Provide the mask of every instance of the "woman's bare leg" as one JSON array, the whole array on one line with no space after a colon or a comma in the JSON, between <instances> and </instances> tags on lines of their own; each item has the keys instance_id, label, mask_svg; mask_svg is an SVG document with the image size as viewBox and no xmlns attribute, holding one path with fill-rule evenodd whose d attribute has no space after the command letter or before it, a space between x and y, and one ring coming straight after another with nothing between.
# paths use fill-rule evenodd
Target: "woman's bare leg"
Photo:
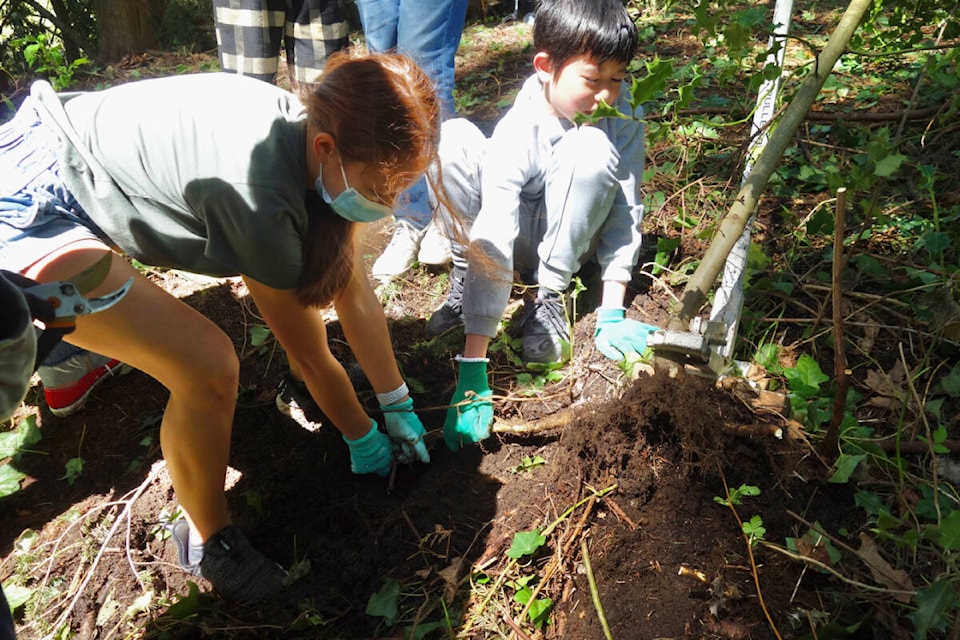
<instances>
[{"instance_id":1,"label":"woman's bare leg","mask_svg":"<svg viewBox=\"0 0 960 640\"><path fill-rule=\"evenodd\" d=\"M119 256L114 255L109 273L104 282L87 296L103 295L118 288L130 277L134 277L134 285L119 303L106 311L78 318L76 330L67 337L71 343L120 360L154 377L171 392L161 424L160 442L178 499L203 541L229 523L224 486L239 375L239 363L230 339L210 320L149 281ZM86 246L60 254L29 275L41 281L66 280L90 266L107 251L106 247L95 249Z\"/></svg>"}]
</instances>

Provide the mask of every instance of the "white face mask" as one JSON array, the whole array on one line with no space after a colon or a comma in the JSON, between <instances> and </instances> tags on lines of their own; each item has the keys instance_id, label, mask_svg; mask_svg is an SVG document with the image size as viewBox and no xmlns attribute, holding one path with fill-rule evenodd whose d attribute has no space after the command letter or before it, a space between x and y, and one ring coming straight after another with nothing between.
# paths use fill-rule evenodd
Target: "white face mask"
<instances>
[{"instance_id":1,"label":"white face mask","mask_svg":"<svg viewBox=\"0 0 960 640\"><path fill-rule=\"evenodd\" d=\"M335 198L331 198L322 181L322 168L321 174L316 180L315 187L325 202L331 205L335 212L342 217L353 222L372 222L392 214L392 208L377 202L372 201L362 195L354 188L349 185L342 162L342 157L339 161L341 174L346 188Z\"/></svg>"}]
</instances>

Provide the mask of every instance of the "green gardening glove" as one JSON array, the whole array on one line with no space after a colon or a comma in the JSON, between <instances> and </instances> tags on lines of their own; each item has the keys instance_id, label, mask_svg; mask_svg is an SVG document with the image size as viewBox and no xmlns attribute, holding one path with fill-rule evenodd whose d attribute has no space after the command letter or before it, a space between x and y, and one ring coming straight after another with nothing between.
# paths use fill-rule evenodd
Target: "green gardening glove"
<instances>
[{"instance_id":1,"label":"green gardening glove","mask_svg":"<svg viewBox=\"0 0 960 640\"><path fill-rule=\"evenodd\" d=\"M490 436L493 418L492 392L489 387L486 368L489 360L485 358L465 359L457 356L459 375L459 379L450 404L444 425L444 440L449 449L456 451L465 444L479 442Z\"/></svg>"},{"instance_id":2,"label":"green gardening glove","mask_svg":"<svg viewBox=\"0 0 960 640\"><path fill-rule=\"evenodd\" d=\"M366 435L356 440L350 440L343 436L344 440L348 446L350 452L351 470L354 474L364 474L373 473L385 477L390 474L393 461L392 445L389 437L385 434L378 430L376 422L371 419L371 429Z\"/></svg>"},{"instance_id":3,"label":"green gardening glove","mask_svg":"<svg viewBox=\"0 0 960 640\"><path fill-rule=\"evenodd\" d=\"M646 348L647 340L651 333L660 329L658 327L633 320L626 319L624 308L605 308L601 307L597 311L594 339L598 350L605 356L613 360L622 360L630 353L642 354Z\"/></svg>"}]
</instances>

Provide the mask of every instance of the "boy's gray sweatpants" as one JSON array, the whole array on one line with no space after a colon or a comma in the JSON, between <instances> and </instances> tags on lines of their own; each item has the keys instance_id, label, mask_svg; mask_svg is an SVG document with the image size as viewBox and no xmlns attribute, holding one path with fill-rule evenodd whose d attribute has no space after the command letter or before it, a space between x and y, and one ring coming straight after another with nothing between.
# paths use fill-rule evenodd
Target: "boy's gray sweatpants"
<instances>
[{"instance_id":1,"label":"boy's gray sweatpants","mask_svg":"<svg viewBox=\"0 0 960 640\"><path fill-rule=\"evenodd\" d=\"M525 284L538 285L541 290L565 292L573 276L596 249L600 232L610 213L619 183L617 177L619 154L604 132L592 126L573 127L554 145L540 175L529 176L520 190L518 214L482 210L482 164L487 137L467 119L453 119L443 122L440 147L442 182L449 204L457 213L453 217L442 205L438 209L438 216L452 240L455 267L467 268L468 264L467 240L471 247L463 297L463 308L466 333L494 336L507 304L516 271ZM486 258L475 255L479 250Z\"/></svg>"}]
</instances>

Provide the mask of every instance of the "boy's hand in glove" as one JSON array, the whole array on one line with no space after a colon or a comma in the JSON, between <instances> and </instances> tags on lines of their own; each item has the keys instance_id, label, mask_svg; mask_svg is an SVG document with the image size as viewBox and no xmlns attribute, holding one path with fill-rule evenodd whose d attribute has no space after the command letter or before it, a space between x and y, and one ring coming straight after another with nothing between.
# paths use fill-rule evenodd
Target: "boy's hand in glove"
<instances>
[{"instance_id":1,"label":"boy's hand in glove","mask_svg":"<svg viewBox=\"0 0 960 640\"><path fill-rule=\"evenodd\" d=\"M633 352L641 355L646 348L648 338L651 332L658 331L658 327L633 320L626 319L624 308L602 308L597 309L596 325L594 336L595 343L599 351L605 356L613 360L623 360L627 354Z\"/></svg>"}]
</instances>

